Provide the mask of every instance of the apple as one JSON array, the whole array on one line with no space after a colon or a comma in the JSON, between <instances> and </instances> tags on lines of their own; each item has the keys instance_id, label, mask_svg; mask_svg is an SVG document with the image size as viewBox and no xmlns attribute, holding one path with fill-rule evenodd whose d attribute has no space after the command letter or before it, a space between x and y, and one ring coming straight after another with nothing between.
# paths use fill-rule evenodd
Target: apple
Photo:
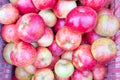
<instances>
[{"instance_id":1,"label":"apple","mask_svg":"<svg viewBox=\"0 0 120 80\"><path fill-rule=\"evenodd\" d=\"M53 27L56 34L58 31L59 30L63 27L65 26L65 19L58 19L54 27Z\"/></svg>"},{"instance_id":2,"label":"apple","mask_svg":"<svg viewBox=\"0 0 120 80\"><path fill-rule=\"evenodd\" d=\"M91 46L87 44L83 44L79 46L73 53L72 57L72 61L74 65L77 69L81 71L84 70L90 70L95 66L96 62L96 61L93 57L91 51Z\"/></svg>"},{"instance_id":3,"label":"apple","mask_svg":"<svg viewBox=\"0 0 120 80\"><path fill-rule=\"evenodd\" d=\"M76 1L72 0L71 1L65 0L58 0L53 9L53 10L55 14L58 18L66 18L66 16L67 16L69 12L77 6Z\"/></svg>"},{"instance_id":4,"label":"apple","mask_svg":"<svg viewBox=\"0 0 120 80\"><path fill-rule=\"evenodd\" d=\"M27 73L32 74L36 74L34 73L38 70L37 69L33 64L26 66L23 68Z\"/></svg>"},{"instance_id":5,"label":"apple","mask_svg":"<svg viewBox=\"0 0 120 80\"><path fill-rule=\"evenodd\" d=\"M20 40L17 33L17 31L16 27L17 29L16 24L7 24L3 26L1 31L2 37L6 42L19 42Z\"/></svg>"},{"instance_id":6,"label":"apple","mask_svg":"<svg viewBox=\"0 0 120 80\"><path fill-rule=\"evenodd\" d=\"M31 74L27 73L24 69L20 67L16 67L15 70L15 75L18 80L30 80L32 76Z\"/></svg>"},{"instance_id":7,"label":"apple","mask_svg":"<svg viewBox=\"0 0 120 80\"><path fill-rule=\"evenodd\" d=\"M6 44L3 50L3 57L7 63L12 64L11 57L10 59L10 54L13 49L15 45L15 43L10 43Z\"/></svg>"},{"instance_id":8,"label":"apple","mask_svg":"<svg viewBox=\"0 0 120 80\"><path fill-rule=\"evenodd\" d=\"M10 3L6 4L5 4L1 7L0 8L0 23L3 24L11 24L16 22L19 17L19 11L15 6Z\"/></svg>"},{"instance_id":9,"label":"apple","mask_svg":"<svg viewBox=\"0 0 120 80\"><path fill-rule=\"evenodd\" d=\"M116 16L112 15L100 15L102 16L98 16L98 20L97 24L95 28L95 32L100 35L102 36L106 36L109 37L114 36L118 29L119 29L120 25L119 21Z\"/></svg>"},{"instance_id":10,"label":"apple","mask_svg":"<svg viewBox=\"0 0 120 80\"><path fill-rule=\"evenodd\" d=\"M71 80L93 80L93 75L91 71L87 70L81 71L77 70L76 69L71 77Z\"/></svg>"},{"instance_id":11,"label":"apple","mask_svg":"<svg viewBox=\"0 0 120 80\"><path fill-rule=\"evenodd\" d=\"M65 25L70 29L75 31L79 33L84 33L92 31L95 27L97 23L97 15L96 11L89 7L85 6L77 6L77 7L70 11L66 18L66 24Z\"/></svg>"},{"instance_id":12,"label":"apple","mask_svg":"<svg viewBox=\"0 0 120 80\"><path fill-rule=\"evenodd\" d=\"M56 2L56 0L32 0L33 3L36 8L40 10L51 9L53 8Z\"/></svg>"},{"instance_id":13,"label":"apple","mask_svg":"<svg viewBox=\"0 0 120 80\"><path fill-rule=\"evenodd\" d=\"M59 59L55 65L54 69L55 73L58 77L64 78L68 78L69 77L73 74L74 70L74 66L73 65L69 60L61 59L60 60Z\"/></svg>"},{"instance_id":14,"label":"apple","mask_svg":"<svg viewBox=\"0 0 120 80\"><path fill-rule=\"evenodd\" d=\"M82 5L91 7L92 8L96 10L98 10L103 7L105 6L106 2L106 0L79 0L82 4Z\"/></svg>"},{"instance_id":15,"label":"apple","mask_svg":"<svg viewBox=\"0 0 120 80\"><path fill-rule=\"evenodd\" d=\"M58 46L55 40L53 40L52 44L49 46L48 47L49 50L51 51L52 55L57 56L63 55L62 54L66 51L64 50Z\"/></svg>"},{"instance_id":16,"label":"apple","mask_svg":"<svg viewBox=\"0 0 120 80\"><path fill-rule=\"evenodd\" d=\"M81 34L73 31L69 29L67 28L69 27L64 26L66 27L64 27L57 32L55 38L56 42L58 45L60 47L65 50L73 50L77 48L80 44L81 42Z\"/></svg>"},{"instance_id":17,"label":"apple","mask_svg":"<svg viewBox=\"0 0 120 80\"><path fill-rule=\"evenodd\" d=\"M54 75L51 69L47 68L45 68L41 69L37 70L37 71L34 75L33 80L54 80Z\"/></svg>"},{"instance_id":18,"label":"apple","mask_svg":"<svg viewBox=\"0 0 120 80\"><path fill-rule=\"evenodd\" d=\"M47 67L53 70L56 63L60 58L59 56L54 56L53 54L52 59L52 61L50 65Z\"/></svg>"},{"instance_id":19,"label":"apple","mask_svg":"<svg viewBox=\"0 0 120 80\"><path fill-rule=\"evenodd\" d=\"M45 31L41 38L37 41L37 43L38 45L43 47L47 47L51 45L54 39L54 35L52 29L48 27L45 27Z\"/></svg>"},{"instance_id":20,"label":"apple","mask_svg":"<svg viewBox=\"0 0 120 80\"><path fill-rule=\"evenodd\" d=\"M102 8L97 11L98 16L103 15L113 15L113 11L110 9L106 8Z\"/></svg>"},{"instance_id":21,"label":"apple","mask_svg":"<svg viewBox=\"0 0 120 80\"><path fill-rule=\"evenodd\" d=\"M43 19L45 23L48 27L54 27L54 26L56 23L57 19L53 11L49 9L45 10L42 10L38 13Z\"/></svg>"},{"instance_id":22,"label":"apple","mask_svg":"<svg viewBox=\"0 0 120 80\"><path fill-rule=\"evenodd\" d=\"M14 47L13 45L13 48L10 52L10 57L13 64L14 65L19 67L23 67L33 64L36 58L37 53L36 55L36 50L31 44L21 41L17 43L16 43Z\"/></svg>"},{"instance_id":23,"label":"apple","mask_svg":"<svg viewBox=\"0 0 120 80\"><path fill-rule=\"evenodd\" d=\"M24 15L18 20L17 24L18 34L18 35L20 39L26 42L30 43L38 41L43 34L44 34L45 28L45 24L42 18L40 18L42 17L35 13L29 13Z\"/></svg>"},{"instance_id":24,"label":"apple","mask_svg":"<svg viewBox=\"0 0 120 80\"><path fill-rule=\"evenodd\" d=\"M96 60L100 63L105 64L106 63L115 57L117 53L117 47L115 42L109 38L100 38L96 40L92 43L91 47L91 51L94 58Z\"/></svg>"},{"instance_id":25,"label":"apple","mask_svg":"<svg viewBox=\"0 0 120 80\"><path fill-rule=\"evenodd\" d=\"M35 61L33 65L37 68L43 68L47 67L51 64L52 60L52 55L48 48L42 47L38 47L37 50L37 56Z\"/></svg>"},{"instance_id":26,"label":"apple","mask_svg":"<svg viewBox=\"0 0 120 80\"><path fill-rule=\"evenodd\" d=\"M107 67L105 67L105 66L100 64L96 64L92 71L94 80L104 80L107 73Z\"/></svg>"},{"instance_id":27,"label":"apple","mask_svg":"<svg viewBox=\"0 0 120 80\"><path fill-rule=\"evenodd\" d=\"M11 3L16 6L22 15L28 13L33 13L31 12L36 13L39 11L35 8L35 7L32 2L32 0L10 0L10 4Z\"/></svg>"},{"instance_id":28,"label":"apple","mask_svg":"<svg viewBox=\"0 0 120 80\"><path fill-rule=\"evenodd\" d=\"M61 59L64 59L72 61L72 57L73 51L65 51L67 52L63 52L65 53L61 55Z\"/></svg>"}]
</instances>

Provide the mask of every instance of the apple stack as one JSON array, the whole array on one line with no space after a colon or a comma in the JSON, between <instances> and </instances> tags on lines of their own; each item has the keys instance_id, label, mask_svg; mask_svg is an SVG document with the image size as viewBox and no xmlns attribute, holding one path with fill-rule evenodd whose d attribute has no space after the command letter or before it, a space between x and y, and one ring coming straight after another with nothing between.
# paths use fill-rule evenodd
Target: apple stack
<instances>
[{"instance_id":1,"label":"apple stack","mask_svg":"<svg viewBox=\"0 0 120 80\"><path fill-rule=\"evenodd\" d=\"M104 80L106 75L112 73L107 70L111 68L107 66L111 63L110 61L116 57L119 49L117 42L115 42L119 39L114 39L119 31L120 25L118 17L115 16L113 11L109 7L112 0L90 0L92 1L86 0L10 0L10 3L3 5L0 9L0 23L3 24L1 33L2 37L7 43L3 50L3 56L6 61L10 64L16 67L15 70L15 74L14 79L21 80Z\"/></svg>"}]
</instances>

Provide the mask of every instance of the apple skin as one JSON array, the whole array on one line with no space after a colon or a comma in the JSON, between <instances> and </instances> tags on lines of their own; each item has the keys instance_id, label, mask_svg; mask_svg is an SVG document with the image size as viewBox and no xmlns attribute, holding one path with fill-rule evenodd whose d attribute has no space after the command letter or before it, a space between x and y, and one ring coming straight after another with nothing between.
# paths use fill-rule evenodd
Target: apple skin
<instances>
[{"instance_id":1,"label":"apple skin","mask_svg":"<svg viewBox=\"0 0 120 80\"><path fill-rule=\"evenodd\" d=\"M65 51L67 52L63 52L65 53L61 55L61 59L64 59L72 61L72 57L73 51Z\"/></svg>"},{"instance_id":2,"label":"apple skin","mask_svg":"<svg viewBox=\"0 0 120 80\"><path fill-rule=\"evenodd\" d=\"M50 46L48 46L48 49L51 51L52 55L57 56L63 55L62 54L66 51L64 50L58 46L55 40L54 40Z\"/></svg>"},{"instance_id":3,"label":"apple skin","mask_svg":"<svg viewBox=\"0 0 120 80\"><path fill-rule=\"evenodd\" d=\"M71 80L93 80L93 75L91 71L87 70L81 71L77 70L76 69L71 77Z\"/></svg>"},{"instance_id":4,"label":"apple skin","mask_svg":"<svg viewBox=\"0 0 120 80\"><path fill-rule=\"evenodd\" d=\"M47 67L51 64L52 60L52 55L48 48L42 47L38 47L37 50L37 56L35 62L32 64L37 68L43 68Z\"/></svg>"},{"instance_id":5,"label":"apple skin","mask_svg":"<svg viewBox=\"0 0 120 80\"><path fill-rule=\"evenodd\" d=\"M34 75L33 80L54 80L54 75L51 69L47 68L45 68L41 69L37 70L37 71Z\"/></svg>"},{"instance_id":6,"label":"apple skin","mask_svg":"<svg viewBox=\"0 0 120 80\"><path fill-rule=\"evenodd\" d=\"M36 50L31 44L21 41L17 43L16 43L14 47L13 46L13 50L11 50L10 55L11 60L13 64L14 65L19 67L23 67L33 64L36 58L36 54L37 56L36 51Z\"/></svg>"},{"instance_id":7,"label":"apple skin","mask_svg":"<svg viewBox=\"0 0 120 80\"><path fill-rule=\"evenodd\" d=\"M70 11L68 15L67 14L66 23L65 25L70 29L75 31L79 33L84 33L89 32L95 28L97 21L97 15L96 11L89 7L85 6L77 6L77 7Z\"/></svg>"},{"instance_id":8,"label":"apple skin","mask_svg":"<svg viewBox=\"0 0 120 80\"><path fill-rule=\"evenodd\" d=\"M82 37L81 39L81 34L79 33L77 33L69 29L65 26L66 27L64 27L57 32L55 38L56 42L58 45L60 47L64 50L74 50L75 49L80 45L81 41Z\"/></svg>"},{"instance_id":9,"label":"apple skin","mask_svg":"<svg viewBox=\"0 0 120 80\"><path fill-rule=\"evenodd\" d=\"M95 60L98 60L96 61L102 64L105 64L106 63L115 57L117 53L117 46L115 42L111 39L109 38L100 38L96 40L96 42L95 40L91 46L91 51L93 56Z\"/></svg>"},{"instance_id":10,"label":"apple skin","mask_svg":"<svg viewBox=\"0 0 120 80\"><path fill-rule=\"evenodd\" d=\"M49 9L45 10L42 10L38 13L43 19L45 23L48 27L54 27L54 26L56 23L57 19L53 11Z\"/></svg>"},{"instance_id":11,"label":"apple skin","mask_svg":"<svg viewBox=\"0 0 120 80\"><path fill-rule=\"evenodd\" d=\"M24 41L29 43L36 42L37 42L44 33L45 31L45 24L43 20L38 14L34 13L30 13L23 15L18 21L17 23L18 35L20 39Z\"/></svg>"},{"instance_id":12,"label":"apple skin","mask_svg":"<svg viewBox=\"0 0 120 80\"><path fill-rule=\"evenodd\" d=\"M54 39L54 35L52 29L48 27L45 27L45 31L41 38L37 41L38 45L42 47L47 47L51 45Z\"/></svg>"},{"instance_id":13,"label":"apple skin","mask_svg":"<svg viewBox=\"0 0 120 80\"><path fill-rule=\"evenodd\" d=\"M32 13L37 13L38 11L35 7L32 2L32 0L10 0L11 3L17 7L22 15L27 13L31 13L34 12Z\"/></svg>"},{"instance_id":14,"label":"apple skin","mask_svg":"<svg viewBox=\"0 0 120 80\"><path fill-rule=\"evenodd\" d=\"M1 31L2 37L6 42L19 42L20 40L17 33L17 29L16 24L8 24L3 26Z\"/></svg>"},{"instance_id":15,"label":"apple skin","mask_svg":"<svg viewBox=\"0 0 120 80\"><path fill-rule=\"evenodd\" d=\"M53 8L57 0L32 0L33 3L36 8L40 10L51 9Z\"/></svg>"},{"instance_id":16,"label":"apple skin","mask_svg":"<svg viewBox=\"0 0 120 80\"><path fill-rule=\"evenodd\" d=\"M104 80L105 77L107 73L107 67L104 66L106 65L96 64L93 69L92 71L94 80Z\"/></svg>"},{"instance_id":17,"label":"apple skin","mask_svg":"<svg viewBox=\"0 0 120 80\"><path fill-rule=\"evenodd\" d=\"M55 73L58 77L64 78L68 78L72 75L74 71L74 67L72 63L73 62L68 61L70 60L61 59L60 60L59 59L55 65L54 69Z\"/></svg>"},{"instance_id":18,"label":"apple skin","mask_svg":"<svg viewBox=\"0 0 120 80\"><path fill-rule=\"evenodd\" d=\"M31 65L25 66L24 69L27 73L32 74L36 74L34 73L38 70L37 69L32 63Z\"/></svg>"},{"instance_id":19,"label":"apple skin","mask_svg":"<svg viewBox=\"0 0 120 80\"><path fill-rule=\"evenodd\" d=\"M55 14L58 18L66 18L66 17L70 11L76 7L77 6L76 1L72 0L73 1L63 0L58 0L53 9L53 10Z\"/></svg>"},{"instance_id":20,"label":"apple skin","mask_svg":"<svg viewBox=\"0 0 120 80\"><path fill-rule=\"evenodd\" d=\"M95 66L96 62L96 61L92 55L91 50L91 46L87 44L83 44L79 46L73 53L72 57L72 61L74 65L77 69L81 71L84 70L90 70Z\"/></svg>"},{"instance_id":21,"label":"apple skin","mask_svg":"<svg viewBox=\"0 0 120 80\"><path fill-rule=\"evenodd\" d=\"M82 4L82 5L91 7L92 8L96 10L98 10L103 7L105 6L106 2L106 0L96 0L98 1L94 0L79 0Z\"/></svg>"},{"instance_id":22,"label":"apple skin","mask_svg":"<svg viewBox=\"0 0 120 80\"><path fill-rule=\"evenodd\" d=\"M98 16L103 15L113 15L113 11L107 8L102 8L97 11Z\"/></svg>"},{"instance_id":23,"label":"apple skin","mask_svg":"<svg viewBox=\"0 0 120 80\"><path fill-rule=\"evenodd\" d=\"M0 8L0 23L3 24L11 24L16 22L19 17L19 11L15 6L10 3L6 4L1 7Z\"/></svg>"},{"instance_id":24,"label":"apple skin","mask_svg":"<svg viewBox=\"0 0 120 80\"><path fill-rule=\"evenodd\" d=\"M57 79L54 80L71 80L70 77L66 78L64 78L58 77L56 74L55 78Z\"/></svg>"},{"instance_id":25,"label":"apple skin","mask_svg":"<svg viewBox=\"0 0 120 80\"><path fill-rule=\"evenodd\" d=\"M58 31L59 30L63 27L65 26L65 19L58 19L54 27L52 28L54 28L54 32L57 33Z\"/></svg>"}]
</instances>

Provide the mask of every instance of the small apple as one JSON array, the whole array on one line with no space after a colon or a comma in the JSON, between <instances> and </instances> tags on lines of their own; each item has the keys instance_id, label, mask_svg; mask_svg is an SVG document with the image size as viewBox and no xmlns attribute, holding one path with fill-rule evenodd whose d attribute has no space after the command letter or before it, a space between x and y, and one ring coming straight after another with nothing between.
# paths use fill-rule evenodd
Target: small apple
<instances>
[{"instance_id":1,"label":"small apple","mask_svg":"<svg viewBox=\"0 0 120 80\"><path fill-rule=\"evenodd\" d=\"M47 68L45 68L41 69L37 70L37 71L34 75L33 80L54 80L54 75L51 69Z\"/></svg>"},{"instance_id":2,"label":"small apple","mask_svg":"<svg viewBox=\"0 0 120 80\"><path fill-rule=\"evenodd\" d=\"M66 18L67 14L73 9L77 6L76 1L72 0L71 1L65 0L58 0L53 9L53 10L55 14L58 18Z\"/></svg>"},{"instance_id":3,"label":"small apple","mask_svg":"<svg viewBox=\"0 0 120 80\"><path fill-rule=\"evenodd\" d=\"M54 35L52 29L48 27L45 27L45 31L43 35L41 37L37 42L38 45L43 47L47 47L51 45L54 39Z\"/></svg>"},{"instance_id":4,"label":"small apple","mask_svg":"<svg viewBox=\"0 0 120 80\"><path fill-rule=\"evenodd\" d=\"M33 65L37 68L42 68L47 67L51 64L52 60L52 55L48 48L42 47L38 47L37 50L37 57Z\"/></svg>"},{"instance_id":5,"label":"small apple","mask_svg":"<svg viewBox=\"0 0 120 80\"><path fill-rule=\"evenodd\" d=\"M38 41L39 38L40 40L40 38L44 33L45 28L45 24L43 20L38 14L34 13L30 13L23 15L18 21L17 23L18 35L20 39L26 42L30 43Z\"/></svg>"},{"instance_id":6,"label":"small apple","mask_svg":"<svg viewBox=\"0 0 120 80\"><path fill-rule=\"evenodd\" d=\"M16 22L19 17L19 11L15 6L10 3L6 4L1 7L0 8L0 23L3 24L11 24Z\"/></svg>"},{"instance_id":7,"label":"small apple","mask_svg":"<svg viewBox=\"0 0 120 80\"><path fill-rule=\"evenodd\" d=\"M66 27L64 27L57 32L55 38L56 42L58 46L65 50L74 50L75 49L80 45L81 41L81 34L73 31L69 29L65 26Z\"/></svg>"},{"instance_id":8,"label":"small apple","mask_svg":"<svg viewBox=\"0 0 120 80\"><path fill-rule=\"evenodd\" d=\"M67 78L71 76L72 75L74 71L74 67L72 63L68 60L62 59L58 60L59 61L55 64L54 71L55 69L55 74L59 77L63 78Z\"/></svg>"},{"instance_id":9,"label":"small apple","mask_svg":"<svg viewBox=\"0 0 120 80\"><path fill-rule=\"evenodd\" d=\"M54 27L54 26L56 23L57 19L55 15L52 10L48 9L46 10L42 10L38 13L43 19L45 23L48 27Z\"/></svg>"}]
</instances>

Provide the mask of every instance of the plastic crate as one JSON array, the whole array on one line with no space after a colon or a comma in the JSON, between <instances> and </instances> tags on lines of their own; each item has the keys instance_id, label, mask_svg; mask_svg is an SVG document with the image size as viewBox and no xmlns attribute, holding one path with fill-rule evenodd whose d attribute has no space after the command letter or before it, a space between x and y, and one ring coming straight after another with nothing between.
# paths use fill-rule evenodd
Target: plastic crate
<instances>
[{"instance_id":1,"label":"plastic crate","mask_svg":"<svg viewBox=\"0 0 120 80\"><path fill-rule=\"evenodd\" d=\"M1 34L0 36L0 80L13 80L14 73L14 69L15 67L7 63L3 58L2 51L3 53L3 48L5 45L5 43L2 39ZM116 58L115 58L111 61L108 63L108 73L105 79L106 80L120 80L120 45L118 45L118 50ZM115 12L115 14L120 20L120 16L116 15L117 14L119 13L120 15L120 4L120 0L117 1L119 2L119 3L116 4L118 5L112 5L112 8L110 8L114 10L115 7L119 10ZM4 4L9 3L9 0L0 0L0 6L2 6ZM120 42L120 38L119 38L115 40L116 43ZM2 25L0 23L0 33L1 33L1 29ZM112 4L113 3L116 1L118 0L116 0L112 0ZM119 35L117 33L115 37ZM120 30L118 33L120 34ZM119 8L116 7L118 7L119 5Z\"/></svg>"}]
</instances>

